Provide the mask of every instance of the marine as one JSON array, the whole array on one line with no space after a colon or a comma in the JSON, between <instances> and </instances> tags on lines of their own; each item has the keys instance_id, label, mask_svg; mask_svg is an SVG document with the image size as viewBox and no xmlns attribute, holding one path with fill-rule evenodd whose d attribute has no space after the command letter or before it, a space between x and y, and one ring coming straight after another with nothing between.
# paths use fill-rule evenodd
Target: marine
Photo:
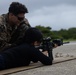
<instances>
[{"instance_id":1,"label":"marine","mask_svg":"<svg viewBox=\"0 0 76 75\"><path fill-rule=\"evenodd\" d=\"M15 44L16 43L23 37L26 30L30 27L31 27L28 21L25 17L25 14L29 12L28 11L25 5L22 4L18 2L12 2L10 5L9 10L8 8L8 13L4 14L3 13L0 17L0 51L3 50L4 47L6 46L10 46L11 44Z\"/></svg>"}]
</instances>

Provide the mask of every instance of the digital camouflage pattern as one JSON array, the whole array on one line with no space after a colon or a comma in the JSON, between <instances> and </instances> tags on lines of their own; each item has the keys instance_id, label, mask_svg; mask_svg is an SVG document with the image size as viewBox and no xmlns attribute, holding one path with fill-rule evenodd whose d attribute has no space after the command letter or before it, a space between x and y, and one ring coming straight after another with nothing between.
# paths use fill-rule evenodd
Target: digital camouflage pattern
<instances>
[{"instance_id":1,"label":"digital camouflage pattern","mask_svg":"<svg viewBox=\"0 0 76 75\"><path fill-rule=\"evenodd\" d=\"M9 26L8 19L8 14L4 14L0 16L0 50L7 45L10 45L10 41L13 34L14 34L18 27L16 25L12 28L10 24ZM17 39L22 37L24 34L24 33L26 30L27 29L31 26L30 25L27 19L25 18L24 22L26 22L22 24L19 28L19 34L17 38Z\"/></svg>"}]
</instances>

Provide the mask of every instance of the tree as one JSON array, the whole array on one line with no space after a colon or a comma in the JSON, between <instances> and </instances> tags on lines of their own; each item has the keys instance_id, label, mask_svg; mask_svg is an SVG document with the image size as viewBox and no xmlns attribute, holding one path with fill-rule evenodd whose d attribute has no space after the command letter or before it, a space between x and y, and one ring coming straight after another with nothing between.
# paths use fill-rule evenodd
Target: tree
<instances>
[{"instance_id":1,"label":"tree","mask_svg":"<svg viewBox=\"0 0 76 75\"><path fill-rule=\"evenodd\" d=\"M51 37L53 33L51 30L51 27L47 26L49 27L40 26L42 25L37 25L36 28L40 29L42 32L44 37Z\"/></svg>"}]
</instances>

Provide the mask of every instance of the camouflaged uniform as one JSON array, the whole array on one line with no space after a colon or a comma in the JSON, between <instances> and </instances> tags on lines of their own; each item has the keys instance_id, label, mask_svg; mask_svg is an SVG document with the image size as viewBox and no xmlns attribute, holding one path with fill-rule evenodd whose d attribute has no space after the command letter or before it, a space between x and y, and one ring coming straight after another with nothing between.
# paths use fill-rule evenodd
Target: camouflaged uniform
<instances>
[{"instance_id":1,"label":"camouflaged uniform","mask_svg":"<svg viewBox=\"0 0 76 75\"><path fill-rule=\"evenodd\" d=\"M7 45L10 44L11 37L15 32L17 30L17 26L15 25L16 26L12 28L10 24L9 26L8 19L8 14L4 14L0 16L0 50ZM17 39L22 37L24 34L25 30L29 28L30 26L27 20L28 19L23 20L25 21L25 24L22 24L19 29L19 34L16 39L17 41ZM14 38L14 40L15 40L15 39ZM14 42L13 41L13 43L14 43Z\"/></svg>"}]
</instances>

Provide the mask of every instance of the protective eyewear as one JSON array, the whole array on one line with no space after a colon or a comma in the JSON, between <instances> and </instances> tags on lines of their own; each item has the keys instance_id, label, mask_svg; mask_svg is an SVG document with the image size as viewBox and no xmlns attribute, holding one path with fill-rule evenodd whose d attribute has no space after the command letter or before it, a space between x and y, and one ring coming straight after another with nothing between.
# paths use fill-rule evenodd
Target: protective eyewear
<instances>
[{"instance_id":1,"label":"protective eyewear","mask_svg":"<svg viewBox=\"0 0 76 75\"><path fill-rule=\"evenodd\" d=\"M15 16L19 19L17 20L21 21L24 20L24 17Z\"/></svg>"},{"instance_id":2,"label":"protective eyewear","mask_svg":"<svg viewBox=\"0 0 76 75\"><path fill-rule=\"evenodd\" d=\"M24 17L20 17L16 15L15 15L18 19L20 21L24 20Z\"/></svg>"}]
</instances>

